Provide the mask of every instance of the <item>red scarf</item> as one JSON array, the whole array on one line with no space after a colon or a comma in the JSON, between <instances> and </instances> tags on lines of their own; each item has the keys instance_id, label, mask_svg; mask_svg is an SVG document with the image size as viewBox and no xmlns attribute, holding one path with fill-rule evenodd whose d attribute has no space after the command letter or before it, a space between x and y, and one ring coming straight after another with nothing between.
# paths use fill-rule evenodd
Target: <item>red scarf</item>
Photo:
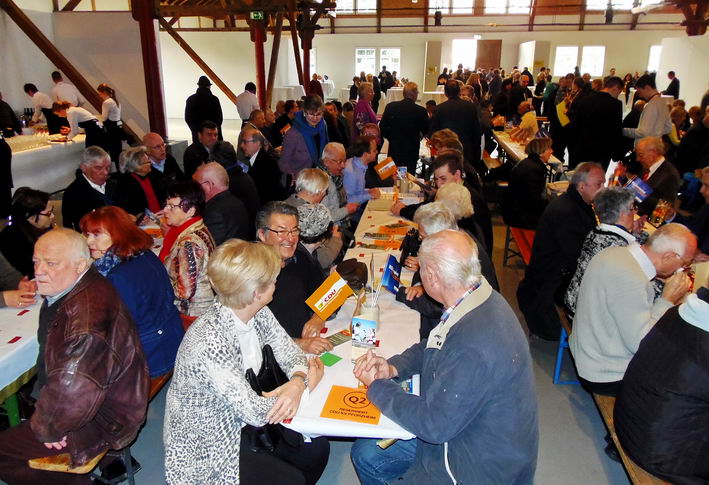
<instances>
[{"instance_id":1,"label":"red scarf","mask_svg":"<svg viewBox=\"0 0 709 485\"><path fill-rule=\"evenodd\" d=\"M134 179L138 181L141 186L144 193L146 197L148 209L154 213L159 212L161 208L153 189L152 185L148 177L141 177L135 173L131 173Z\"/></svg>"},{"instance_id":2,"label":"red scarf","mask_svg":"<svg viewBox=\"0 0 709 485\"><path fill-rule=\"evenodd\" d=\"M164 239L162 248L159 255L160 260L164 263L176 241L183 231L193 224L203 219L200 217L192 217L178 227L171 227Z\"/></svg>"}]
</instances>

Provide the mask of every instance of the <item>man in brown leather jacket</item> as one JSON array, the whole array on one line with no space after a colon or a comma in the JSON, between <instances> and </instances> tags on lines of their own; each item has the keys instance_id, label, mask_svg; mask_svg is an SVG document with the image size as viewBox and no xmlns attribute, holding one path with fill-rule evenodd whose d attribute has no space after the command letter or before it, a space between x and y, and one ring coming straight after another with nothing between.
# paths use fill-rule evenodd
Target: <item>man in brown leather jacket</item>
<instances>
[{"instance_id":1,"label":"man in brown leather jacket","mask_svg":"<svg viewBox=\"0 0 709 485\"><path fill-rule=\"evenodd\" d=\"M40 392L35 411L30 420L0 434L0 478L10 484L90 484L90 477L29 469L27 459L69 453L74 465L81 465L103 450L124 448L134 439L145 418L149 389L149 380L146 362L134 323L115 289L92 266L88 248L82 236L68 229L53 229L40 238L35 245L34 260L38 292L46 298L41 307L38 335L40 350L37 367Z\"/></svg>"}]
</instances>

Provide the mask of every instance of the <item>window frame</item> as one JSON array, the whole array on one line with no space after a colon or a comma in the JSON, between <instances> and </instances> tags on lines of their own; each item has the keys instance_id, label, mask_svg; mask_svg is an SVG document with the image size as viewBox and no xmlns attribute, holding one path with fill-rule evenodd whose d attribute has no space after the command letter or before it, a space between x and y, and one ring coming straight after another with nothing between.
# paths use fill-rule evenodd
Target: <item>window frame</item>
<instances>
[{"instance_id":1,"label":"window frame","mask_svg":"<svg viewBox=\"0 0 709 485\"><path fill-rule=\"evenodd\" d=\"M580 68L579 61L579 51L580 45L557 45L554 52L554 61L552 73L557 76L563 76L570 72L573 72L575 66L579 66ZM559 57L558 52L560 48L576 48L576 59L574 65L571 69L564 72L559 72L564 70L557 70L557 62Z\"/></svg>"},{"instance_id":2,"label":"window frame","mask_svg":"<svg viewBox=\"0 0 709 485\"><path fill-rule=\"evenodd\" d=\"M499 5L492 11L488 6L488 0L484 0L483 13L485 15L529 15L532 7L532 0L499 0L505 3L503 10ZM510 5L517 3L522 1L527 2L526 7L516 8L516 5Z\"/></svg>"}]
</instances>

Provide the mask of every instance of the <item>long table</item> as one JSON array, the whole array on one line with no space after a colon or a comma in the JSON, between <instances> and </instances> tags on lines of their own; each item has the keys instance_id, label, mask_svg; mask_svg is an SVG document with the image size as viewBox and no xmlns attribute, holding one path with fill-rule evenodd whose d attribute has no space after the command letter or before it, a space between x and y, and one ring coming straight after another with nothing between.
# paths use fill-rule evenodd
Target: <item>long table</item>
<instances>
[{"instance_id":1,"label":"long table","mask_svg":"<svg viewBox=\"0 0 709 485\"><path fill-rule=\"evenodd\" d=\"M347 342L336 347L330 353L343 358L331 367L326 367L323 379L307 399L302 400L297 414L288 427L309 436L321 436L412 439L413 435L382 414L378 425L319 417L333 385L357 388L357 380L352 373L354 365L351 360L351 343ZM377 337L381 341L375 353L387 358L402 352L419 340L419 314L400 303L395 301L394 295L383 289L379 299L380 321ZM381 225L402 221L388 212L370 210L366 208L355 234L356 240L360 240L363 234ZM356 247L347 251L345 259L354 258L368 265L372 254L374 257L375 273L381 276L383 267L390 254L399 255L400 251L386 251ZM336 318L326 323L328 336L349 327L350 321L355 308L355 299L351 296L340 309ZM401 276L402 284L410 284L413 273L404 269Z\"/></svg>"},{"instance_id":2,"label":"long table","mask_svg":"<svg viewBox=\"0 0 709 485\"><path fill-rule=\"evenodd\" d=\"M61 143L52 143L42 147L21 151L12 155L12 171L14 189L25 186L51 193L64 189L75 179L75 172L81 160L81 155L85 148L85 135L77 135L71 142Z\"/></svg>"}]
</instances>

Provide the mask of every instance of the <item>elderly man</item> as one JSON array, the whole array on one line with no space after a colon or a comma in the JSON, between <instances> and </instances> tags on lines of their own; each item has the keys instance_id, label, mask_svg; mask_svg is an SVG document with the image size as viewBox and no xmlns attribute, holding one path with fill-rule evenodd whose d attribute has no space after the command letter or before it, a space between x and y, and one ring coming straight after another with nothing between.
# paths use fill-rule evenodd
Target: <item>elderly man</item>
<instances>
[{"instance_id":1,"label":"elderly man","mask_svg":"<svg viewBox=\"0 0 709 485\"><path fill-rule=\"evenodd\" d=\"M91 146L84 150L79 168L76 172L76 178L66 189L63 196L62 209L63 225L68 228L79 230L79 221L86 214L97 208L107 205L113 205L117 195L116 190L117 184L115 180L109 177L111 162L110 157L101 147Z\"/></svg>"},{"instance_id":2,"label":"elderly man","mask_svg":"<svg viewBox=\"0 0 709 485\"><path fill-rule=\"evenodd\" d=\"M654 76L647 74L640 77L635 85L636 91L641 98L647 102L641 114L637 128L631 128L627 127L623 129L623 135L634 140L636 145L640 139L647 137L661 137L664 135L669 134L672 128L672 124L667 107L667 103L662 99L660 93L657 91Z\"/></svg>"},{"instance_id":3,"label":"elderly man","mask_svg":"<svg viewBox=\"0 0 709 485\"><path fill-rule=\"evenodd\" d=\"M626 247L613 247L602 252L592 259L581 282L574 321L573 331L570 337L570 346L582 384L590 392L606 395L616 395L628 364L638 348L640 342L662 315L673 306L679 303L689 290L691 282L686 272L675 272L683 266L690 263L696 249L696 237L684 226L677 224L668 224L655 231L644 245L632 244ZM651 280L657 276L667 278L661 298L654 299L654 287Z\"/></svg>"},{"instance_id":4,"label":"elderly man","mask_svg":"<svg viewBox=\"0 0 709 485\"><path fill-rule=\"evenodd\" d=\"M590 162L579 164L573 175L567 192L551 202L546 208L539 221L536 232L530 262L526 269L525 276L518 286L517 295L519 306L525 317L529 331L546 340L558 340L560 331L560 322L554 301L560 302L576 269L577 263L585 237L597 225L592 206L593 200L604 184L605 174L601 166Z\"/></svg>"},{"instance_id":5,"label":"elderly man","mask_svg":"<svg viewBox=\"0 0 709 485\"><path fill-rule=\"evenodd\" d=\"M503 297L481 277L476 245L466 233L446 230L427 237L423 242L419 254L422 281L427 294L447 308L440 321L429 337L388 361L369 352L356 362L354 375L368 387L367 396L384 414L417 437L408 441L399 441L385 450L378 448L375 440L358 440L352 447L352 460L362 483L371 484L391 483L402 477L406 484L479 483L502 483L531 484L534 478L538 445L537 409L528 342L513 311ZM421 396L406 393L399 383L415 374L421 374Z\"/></svg>"},{"instance_id":6,"label":"elderly man","mask_svg":"<svg viewBox=\"0 0 709 485\"><path fill-rule=\"evenodd\" d=\"M404 85L403 92L404 99L386 105L380 124L381 133L383 137L389 140L389 154L393 159L397 166L406 166L409 173L414 174L419 157L420 139L428 133L428 116L425 108L416 104L419 93L417 83L409 82Z\"/></svg>"},{"instance_id":7,"label":"elderly man","mask_svg":"<svg viewBox=\"0 0 709 485\"><path fill-rule=\"evenodd\" d=\"M165 203L167 187L177 181L184 181L186 178L173 156L167 152L167 147L162 137L158 133L150 132L142 138L142 144L146 147L148 156L151 163L151 170L148 175L156 195L161 205Z\"/></svg>"},{"instance_id":8,"label":"elderly man","mask_svg":"<svg viewBox=\"0 0 709 485\"><path fill-rule=\"evenodd\" d=\"M322 155L322 161L323 167L329 177L328 188L325 196L321 202L330 210L335 224L345 229L349 229L349 216L358 210L360 203L347 203L347 196L343 182L343 174L346 164L346 153L343 145L335 142L330 142L324 147Z\"/></svg>"},{"instance_id":9,"label":"elderly man","mask_svg":"<svg viewBox=\"0 0 709 485\"><path fill-rule=\"evenodd\" d=\"M513 86L509 93L509 100L508 109L509 117L514 116L517 112L519 105L524 101L532 101L533 97L533 93L528 87L531 81L531 75L530 75L524 73L520 76L519 83Z\"/></svg>"},{"instance_id":10,"label":"elderly man","mask_svg":"<svg viewBox=\"0 0 709 485\"><path fill-rule=\"evenodd\" d=\"M229 191L229 177L227 172L218 162L210 162L199 167L192 178L199 183L205 195L206 202L203 219L216 244L219 245L229 239L234 238L249 240L253 237L253 231L249 223L249 216L244 203Z\"/></svg>"},{"instance_id":11,"label":"elderly man","mask_svg":"<svg viewBox=\"0 0 709 485\"><path fill-rule=\"evenodd\" d=\"M198 141L191 144L185 151L183 159L184 172L187 177L191 177L200 165L214 159L213 153L218 142L218 127L213 121L203 121L200 126L197 135Z\"/></svg>"},{"instance_id":12,"label":"elderly man","mask_svg":"<svg viewBox=\"0 0 709 485\"><path fill-rule=\"evenodd\" d=\"M664 159L664 143L660 137L648 137L639 141L636 146L636 156L643 168L640 176L654 191L640 204L639 211L641 215L651 214L660 199L673 203L676 199L681 183L681 179L676 167Z\"/></svg>"},{"instance_id":13,"label":"elderly man","mask_svg":"<svg viewBox=\"0 0 709 485\"><path fill-rule=\"evenodd\" d=\"M246 126L241 132L241 136L240 147L248 159L250 167L247 173L252 179L259 193L260 201L262 205L272 201L281 201L287 197L287 190L283 183L283 175L279 168L278 164L264 148L265 142L265 138L261 132L250 126Z\"/></svg>"},{"instance_id":14,"label":"elderly man","mask_svg":"<svg viewBox=\"0 0 709 485\"><path fill-rule=\"evenodd\" d=\"M38 336L40 346L37 364L39 397L31 419L0 434L0 478L8 483L33 485L46 483L79 484L94 483L85 475L74 475L30 469L27 460L69 452L74 465L82 465L106 449L121 450L133 441L145 419L149 388L148 369L134 322L111 283L100 275L92 264L85 239L76 232L66 229L55 229L42 236L35 245L34 260L38 293L46 298L40 310Z\"/></svg>"},{"instance_id":15,"label":"elderly man","mask_svg":"<svg viewBox=\"0 0 709 485\"><path fill-rule=\"evenodd\" d=\"M431 121L429 131L432 133L447 127L457 134L464 148L464 158L472 164L477 170L480 166L481 154L481 143L482 129L479 121L481 116L478 105L460 99L460 85L457 81L449 80L446 84L444 90L447 100L437 106Z\"/></svg>"},{"instance_id":16,"label":"elderly man","mask_svg":"<svg viewBox=\"0 0 709 485\"><path fill-rule=\"evenodd\" d=\"M277 249L282 261L282 268L277 279L272 301L268 306L284 329L306 353L318 354L332 349L332 344L327 340L319 336L324 323L308 306L305 301L324 281L323 272L306 248L299 243L300 232L298 210L285 202L270 202L264 206L257 216L256 224L258 240Z\"/></svg>"}]
</instances>

